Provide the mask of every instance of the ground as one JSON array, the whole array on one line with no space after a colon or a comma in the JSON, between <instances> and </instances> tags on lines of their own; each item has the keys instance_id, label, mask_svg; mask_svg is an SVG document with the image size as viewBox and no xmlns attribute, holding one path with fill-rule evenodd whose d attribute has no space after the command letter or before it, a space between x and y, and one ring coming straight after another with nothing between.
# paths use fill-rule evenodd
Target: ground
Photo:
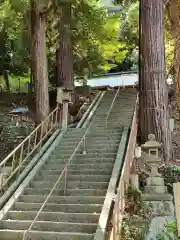
<instances>
[{"instance_id":1,"label":"ground","mask_svg":"<svg viewBox=\"0 0 180 240\"><path fill-rule=\"evenodd\" d=\"M0 162L28 135L34 129L34 125L32 120L30 119L21 122L19 126L16 126L16 121L12 121L11 119L10 112L14 107L16 105L16 106L20 106L24 98L24 97L16 95L12 95L11 98L9 95L5 95L1 94L0 101ZM12 103L16 104L14 105Z\"/></svg>"},{"instance_id":2,"label":"ground","mask_svg":"<svg viewBox=\"0 0 180 240\"><path fill-rule=\"evenodd\" d=\"M21 143L24 138L30 134L34 128L35 126L33 120L30 118L32 114L29 114L29 118L20 122L19 126L16 125L17 121L12 121L11 117L9 113L16 107L24 106L23 107L27 106L27 93L15 94L10 94L1 92L0 97L0 162L20 143ZM84 101L79 102L79 98L78 96L77 102L76 104L71 106L70 110L75 111L79 120L87 109L90 104L90 102L88 102L85 106L81 107L81 106L86 99L87 96L82 91L79 96L82 97L86 97L82 100ZM51 112L56 106L56 92L51 91L50 94L50 98ZM95 96L95 92L91 94L90 95L92 101Z\"/></svg>"}]
</instances>

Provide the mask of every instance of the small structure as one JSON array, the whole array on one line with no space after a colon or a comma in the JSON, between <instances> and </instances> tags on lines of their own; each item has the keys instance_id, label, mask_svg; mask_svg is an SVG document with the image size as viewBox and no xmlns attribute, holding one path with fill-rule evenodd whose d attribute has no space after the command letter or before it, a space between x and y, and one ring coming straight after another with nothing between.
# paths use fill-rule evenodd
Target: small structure
<instances>
[{"instance_id":1,"label":"small structure","mask_svg":"<svg viewBox=\"0 0 180 240\"><path fill-rule=\"evenodd\" d=\"M57 90L57 102L58 104L62 104L63 106L62 115L63 113L62 118L62 128L65 129L67 128L68 124L68 106L71 101L72 89L62 88L64 87L59 87Z\"/></svg>"},{"instance_id":2,"label":"small structure","mask_svg":"<svg viewBox=\"0 0 180 240\"><path fill-rule=\"evenodd\" d=\"M29 109L26 107L16 107L18 108L14 108L9 114L11 115L12 122L15 118L16 122L16 124L20 124L18 123L21 122L24 118L26 121L28 117Z\"/></svg>"}]
</instances>

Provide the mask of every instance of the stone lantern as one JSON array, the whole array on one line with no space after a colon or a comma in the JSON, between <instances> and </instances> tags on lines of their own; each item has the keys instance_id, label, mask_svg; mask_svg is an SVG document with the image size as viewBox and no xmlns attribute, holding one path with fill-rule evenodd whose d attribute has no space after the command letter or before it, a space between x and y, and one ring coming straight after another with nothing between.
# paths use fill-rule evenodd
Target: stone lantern
<instances>
[{"instance_id":1,"label":"stone lantern","mask_svg":"<svg viewBox=\"0 0 180 240\"><path fill-rule=\"evenodd\" d=\"M148 141L143 145L142 144L142 149L144 152L144 156L146 164L150 169L149 177L146 180L145 193L144 191L143 199L147 204L151 204L153 209L153 213L157 216L158 215L162 215L162 214L166 216L172 215L174 211L174 209L172 201L172 195L171 195L167 192L167 188L164 183L164 179L162 175L158 172L158 168L160 167L162 160L160 156L160 153L162 149L162 144L158 142L155 139L155 135L151 133L148 137Z\"/></svg>"},{"instance_id":2,"label":"stone lantern","mask_svg":"<svg viewBox=\"0 0 180 240\"><path fill-rule=\"evenodd\" d=\"M162 143L157 142L155 139L155 135L153 134L149 134L148 137L148 141L144 144L141 146L144 151L145 152L150 156L152 155L156 157L157 159L159 155L159 150L163 149L162 148Z\"/></svg>"},{"instance_id":3,"label":"stone lantern","mask_svg":"<svg viewBox=\"0 0 180 240\"><path fill-rule=\"evenodd\" d=\"M150 177L161 177L161 174L159 174L158 169L161 164L160 152L162 149L162 143L160 143L155 140L155 136L154 134L150 134L148 137L148 141L143 145L142 146L142 150L143 150L145 154L145 158L146 164L151 170Z\"/></svg>"}]
</instances>

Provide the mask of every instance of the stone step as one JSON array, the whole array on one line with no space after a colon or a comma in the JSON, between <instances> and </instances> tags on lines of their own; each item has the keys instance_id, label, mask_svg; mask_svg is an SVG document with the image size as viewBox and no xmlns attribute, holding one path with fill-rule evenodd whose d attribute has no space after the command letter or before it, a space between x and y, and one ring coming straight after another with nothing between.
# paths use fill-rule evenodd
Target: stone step
<instances>
[{"instance_id":1,"label":"stone step","mask_svg":"<svg viewBox=\"0 0 180 240\"><path fill-rule=\"evenodd\" d=\"M120 126L124 126L126 124L131 125L131 119L129 120L124 121L118 120L115 122L115 121L112 123L111 124L108 120L107 125L106 122L102 123L103 122L97 122L91 126L91 129L95 130L96 129L101 129L105 127L103 126L107 126L107 128L111 127L111 129L117 129L117 126L122 125Z\"/></svg>"},{"instance_id":2,"label":"stone step","mask_svg":"<svg viewBox=\"0 0 180 240\"><path fill-rule=\"evenodd\" d=\"M74 232L89 233L93 233L96 231L97 225L98 224L92 223L75 223L61 222L41 221L37 221L33 224L32 229L32 230L39 231L43 231L62 232ZM30 226L32 222L31 221L19 220L4 220L6 221L1 221L0 226L1 229L20 230L27 230Z\"/></svg>"},{"instance_id":3,"label":"stone step","mask_svg":"<svg viewBox=\"0 0 180 240\"><path fill-rule=\"evenodd\" d=\"M41 212L38 218L36 219L39 221L50 221L54 222L58 221L65 222L70 222L89 223L98 223L98 222L100 215L101 214L94 214L82 213L72 213L56 212L50 213L52 212ZM9 211L7 215L6 216L5 220L34 220L38 212L36 211L27 211L29 212L23 211Z\"/></svg>"},{"instance_id":4,"label":"stone step","mask_svg":"<svg viewBox=\"0 0 180 240\"><path fill-rule=\"evenodd\" d=\"M66 192L66 196L105 196L107 191L107 189L103 189L93 188L95 189L91 188L93 189L67 189ZM51 188L27 188L24 193L24 195L47 195L51 192ZM60 196L64 195L64 188L60 189L61 188L57 188L53 191L52 196Z\"/></svg>"},{"instance_id":5,"label":"stone step","mask_svg":"<svg viewBox=\"0 0 180 240\"><path fill-rule=\"evenodd\" d=\"M106 129L109 130L105 132L103 128L99 130L101 130L101 132L99 133L96 131L98 130L97 128L95 132L94 130L93 132L93 125L91 125L91 128L89 133L86 137L87 140L91 140L89 139L98 137L110 136L111 138L113 137L117 137L121 138L122 132L121 130L116 131L118 130L116 128L108 129L110 128Z\"/></svg>"},{"instance_id":6,"label":"stone step","mask_svg":"<svg viewBox=\"0 0 180 240\"><path fill-rule=\"evenodd\" d=\"M92 189L96 188L101 189L106 189L108 186L108 182L96 182L74 181L68 181L67 184L67 189L74 189L78 188L85 189ZM55 182L47 181L33 181L30 185L30 187L35 188L52 188L54 186ZM64 181L61 181L57 184L57 188L63 188L65 187L65 183Z\"/></svg>"},{"instance_id":7,"label":"stone step","mask_svg":"<svg viewBox=\"0 0 180 240\"><path fill-rule=\"evenodd\" d=\"M56 204L48 203L44 206L43 211L52 212L59 212L76 213L100 213L103 205L101 204ZM17 202L14 204L14 208L10 210L23 211L39 211L42 205L42 203L31 203Z\"/></svg>"},{"instance_id":8,"label":"stone step","mask_svg":"<svg viewBox=\"0 0 180 240\"><path fill-rule=\"evenodd\" d=\"M86 196L51 196L48 201L48 203L68 204L103 204L104 202L104 197ZM19 199L20 202L25 202L32 203L30 202L37 203L44 203L48 195L21 195Z\"/></svg>"},{"instance_id":9,"label":"stone step","mask_svg":"<svg viewBox=\"0 0 180 240\"><path fill-rule=\"evenodd\" d=\"M121 136L121 134L113 135L105 134L100 136L98 135L94 138L93 136L89 136L88 134L88 142L90 142L94 140L97 141L112 140L110 141L120 140ZM66 140L66 144L71 143L75 143L77 140L77 144L81 139L81 138L74 137L72 136L71 138L67 138ZM57 146L56 150L58 148Z\"/></svg>"},{"instance_id":10,"label":"stone step","mask_svg":"<svg viewBox=\"0 0 180 240\"><path fill-rule=\"evenodd\" d=\"M158 194L156 193L152 194L154 193L149 194L147 193L148 194L143 194L142 196L142 200L145 201L173 201L173 196L171 194L165 193Z\"/></svg>"},{"instance_id":11,"label":"stone step","mask_svg":"<svg viewBox=\"0 0 180 240\"><path fill-rule=\"evenodd\" d=\"M114 157L112 158L103 158L105 157L99 158L93 158L89 157L89 158L84 155L78 159L74 159L73 157L72 162L72 163L79 164L87 163L91 164L96 163L114 163L115 159ZM60 158L56 157L58 158L53 158L48 161L48 163L49 163L58 164L56 163L66 164L68 162L68 158L64 159L62 159L59 157Z\"/></svg>"},{"instance_id":12,"label":"stone step","mask_svg":"<svg viewBox=\"0 0 180 240\"><path fill-rule=\"evenodd\" d=\"M120 130L117 131L117 128L113 128L108 131L110 132L105 132L103 127L102 129L101 127L102 132L100 133L96 132L98 130L100 129L96 129L96 130L95 132L94 129L92 124L91 127L87 135L86 136L86 140L88 141L92 141L93 139L98 140L104 139L108 139L109 136L111 140L112 139L120 139L122 134L122 131ZM82 141L82 136L73 136L72 134L71 138L69 135L67 139L70 141L74 142L76 141L80 142L81 139ZM111 132L114 131L113 130L117 132L115 133ZM105 124L104 127L106 127ZM108 128L109 130L109 127ZM66 137L65 138L66 140Z\"/></svg>"},{"instance_id":13,"label":"stone step","mask_svg":"<svg viewBox=\"0 0 180 240\"><path fill-rule=\"evenodd\" d=\"M91 145L94 146L104 144L104 145L113 144L119 144L119 139L120 141L119 137L117 138L112 139L105 136L105 138L97 139L89 139L89 136L88 138L87 145ZM76 141L74 140L63 142L60 147L63 148L68 146L69 147L77 146L78 142L79 143L81 139L79 139ZM60 148L58 147L57 147L56 150Z\"/></svg>"},{"instance_id":14,"label":"stone step","mask_svg":"<svg viewBox=\"0 0 180 240\"><path fill-rule=\"evenodd\" d=\"M109 181L111 176L109 175L81 175L83 174L79 175L73 175L67 172L67 179L68 183L70 181L82 181L80 182L84 181L89 182L95 181L93 182L107 182ZM50 175L44 176L44 177L38 174L37 174L35 178L34 179L34 180L39 181L45 181L43 180L47 181L56 182L58 179L60 174L56 175ZM62 180L64 179L63 177Z\"/></svg>"},{"instance_id":15,"label":"stone step","mask_svg":"<svg viewBox=\"0 0 180 240\"><path fill-rule=\"evenodd\" d=\"M109 134L114 135L112 136L116 136L120 134L121 132L122 134L122 130L121 128L113 129L107 128L103 128L105 129L100 129L98 130L97 128L96 132L91 132L93 131L88 132L87 136L86 134L87 138L89 136L93 137L92 136L94 137L95 136L103 136ZM78 138L82 138L84 134L81 134L80 136L76 134L75 136L72 132L71 134L65 136L65 140L67 137L70 138L74 137ZM93 124L92 125L93 127Z\"/></svg>"},{"instance_id":16,"label":"stone step","mask_svg":"<svg viewBox=\"0 0 180 240\"><path fill-rule=\"evenodd\" d=\"M100 129L105 127L101 125L96 125L98 126L94 125L94 126L90 128L93 129L94 132L96 129ZM113 125L112 128L112 129L116 129L117 127L117 125ZM127 121L126 124L128 125L128 128L131 124L130 125ZM127 127L125 127L125 124L123 124L126 129ZM119 125L119 124L118 123L118 125Z\"/></svg>"},{"instance_id":17,"label":"stone step","mask_svg":"<svg viewBox=\"0 0 180 240\"><path fill-rule=\"evenodd\" d=\"M98 154L99 153L91 153L87 152L86 154L80 153L76 153L72 158L72 160L81 159L86 159L88 164L88 159L107 159L105 158L109 159L112 158L110 159L114 159L116 158L118 149L116 149L116 152L112 153L104 153L102 152ZM68 161L72 155L73 154L67 154L65 155L55 154L55 152L47 163L48 164L50 163L51 159L55 159Z\"/></svg>"},{"instance_id":18,"label":"stone step","mask_svg":"<svg viewBox=\"0 0 180 240\"><path fill-rule=\"evenodd\" d=\"M110 125L109 124L108 128L107 127L105 124L106 124L106 119L102 118L104 117L96 119L92 125L93 127L96 124L101 124L103 125L104 123L104 128L107 128L105 129L111 129L112 125L115 123L119 123L119 126L118 124L117 129L121 130L120 129L123 124L121 124L127 121L131 121L132 119L132 115L128 117L125 119L118 115L117 116L111 117L109 117L107 121Z\"/></svg>"},{"instance_id":19,"label":"stone step","mask_svg":"<svg viewBox=\"0 0 180 240\"><path fill-rule=\"evenodd\" d=\"M37 231L31 231L27 234L28 240L70 240L74 239L83 240L93 240L93 238L94 234L80 233L74 232L75 233L67 232L61 232L63 233L58 232L54 232L50 231L51 232L45 231L47 232ZM19 230L0 230L0 232L1 240L19 240L23 239L23 236L25 231Z\"/></svg>"},{"instance_id":20,"label":"stone step","mask_svg":"<svg viewBox=\"0 0 180 240\"><path fill-rule=\"evenodd\" d=\"M68 170L72 170L87 169L87 168L90 169L107 169L105 168L112 169L113 167L113 163L96 163L92 164L86 163L88 164L71 164L68 166ZM65 165L66 164L47 164L49 163L45 164L43 168L45 169L43 170L57 170L62 171L64 169Z\"/></svg>"},{"instance_id":21,"label":"stone step","mask_svg":"<svg viewBox=\"0 0 180 240\"><path fill-rule=\"evenodd\" d=\"M89 168L85 169L73 170L68 169L68 174L77 174L77 175L81 174L98 175L111 175L112 171L112 169L106 169L108 168L100 169L87 169ZM55 175L61 174L59 170L44 170L39 173L38 174L42 176Z\"/></svg>"},{"instance_id":22,"label":"stone step","mask_svg":"<svg viewBox=\"0 0 180 240\"><path fill-rule=\"evenodd\" d=\"M95 116L99 117L100 116L106 116L104 117L108 116L108 113L109 115L110 117L112 112L111 110L110 115L109 113L109 109L104 110L106 109L102 109L98 111ZM117 111L114 112L118 117L121 113L120 108L122 107L119 107ZM96 117L93 119L96 120Z\"/></svg>"},{"instance_id":23,"label":"stone step","mask_svg":"<svg viewBox=\"0 0 180 240\"><path fill-rule=\"evenodd\" d=\"M99 159L103 159L108 158L106 159L115 158L116 156L117 149L118 151L119 146L113 151L116 151L116 152L112 153L113 152L107 153L103 153L102 155L102 152L98 154L96 153L87 152L86 154L83 154L83 148L81 148L81 152L78 152L74 154L72 159L74 160L77 159L85 159L83 160L88 159L86 160L91 159L97 158ZM59 154L61 153L54 152L50 158L49 158L50 160L48 161L53 160L57 160L55 159L62 160L69 160L69 156L71 157L72 154L68 155L67 154L65 155Z\"/></svg>"},{"instance_id":24,"label":"stone step","mask_svg":"<svg viewBox=\"0 0 180 240\"><path fill-rule=\"evenodd\" d=\"M78 132L85 132L85 129L83 128L67 128L66 135L67 133Z\"/></svg>"},{"instance_id":25,"label":"stone step","mask_svg":"<svg viewBox=\"0 0 180 240\"><path fill-rule=\"evenodd\" d=\"M83 135L84 135L86 131L85 130L87 129L77 128L79 131L74 131L75 128L73 128L72 131L67 130L69 131L65 132L64 138L65 137L69 137L67 138L71 137L71 135L78 137L83 137Z\"/></svg>"},{"instance_id":26,"label":"stone step","mask_svg":"<svg viewBox=\"0 0 180 240\"><path fill-rule=\"evenodd\" d=\"M130 105L122 105L121 103L121 106L114 106L115 108L111 110L110 115L109 113L109 109L106 110L102 109L102 110L97 112L95 116L100 117L103 115L104 116L109 114L109 117L113 115L114 114L118 115L116 116L121 116L123 118L122 112L124 112L128 114L130 114L131 110L132 109ZM96 119L96 118L97 117L93 118Z\"/></svg>"},{"instance_id":27,"label":"stone step","mask_svg":"<svg viewBox=\"0 0 180 240\"><path fill-rule=\"evenodd\" d=\"M94 142L90 142L89 144L88 138L86 142L85 140L86 146L86 147L90 149L105 148L109 149L114 148L119 146L119 141L107 142L109 141L104 142L106 141L100 142L100 141L95 144ZM77 146L79 142L75 143L71 145L61 145L58 149L57 147L56 152L63 150L72 150L72 149L74 150L76 146ZM80 148L84 147L84 142L83 142L80 147Z\"/></svg>"},{"instance_id":28,"label":"stone step","mask_svg":"<svg viewBox=\"0 0 180 240\"><path fill-rule=\"evenodd\" d=\"M118 148L118 144L117 146L115 145L114 147L108 148L101 146L103 147L96 147L94 148L90 146L86 146L86 149L90 151L91 154L98 152L101 152L102 150L108 153L112 153ZM56 154L62 155L60 154L64 155L63 154L73 153L75 149L76 145L73 149L68 148L66 149L62 149L56 150L57 151L53 153ZM85 148L82 146L83 147L79 147L77 151L75 152L80 153L83 151L81 150Z\"/></svg>"}]
</instances>

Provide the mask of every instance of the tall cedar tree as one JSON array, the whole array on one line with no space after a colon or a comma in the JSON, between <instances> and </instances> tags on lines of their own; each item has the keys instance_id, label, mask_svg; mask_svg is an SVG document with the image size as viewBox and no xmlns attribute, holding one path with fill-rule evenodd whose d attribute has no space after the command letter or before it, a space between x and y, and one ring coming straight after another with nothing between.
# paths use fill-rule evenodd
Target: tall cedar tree
<instances>
[{"instance_id":1,"label":"tall cedar tree","mask_svg":"<svg viewBox=\"0 0 180 240\"><path fill-rule=\"evenodd\" d=\"M166 161L169 160L171 153L171 135L169 129L168 98L168 94L166 81L165 62L164 32L164 4L163 0L141 0L141 48L140 61L141 65L140 94L140 125L141 141L144 142L147 140L148 134L155 134L158 141L162 141L164 146L164 157Z\"/></svg>"}]
</instances>

